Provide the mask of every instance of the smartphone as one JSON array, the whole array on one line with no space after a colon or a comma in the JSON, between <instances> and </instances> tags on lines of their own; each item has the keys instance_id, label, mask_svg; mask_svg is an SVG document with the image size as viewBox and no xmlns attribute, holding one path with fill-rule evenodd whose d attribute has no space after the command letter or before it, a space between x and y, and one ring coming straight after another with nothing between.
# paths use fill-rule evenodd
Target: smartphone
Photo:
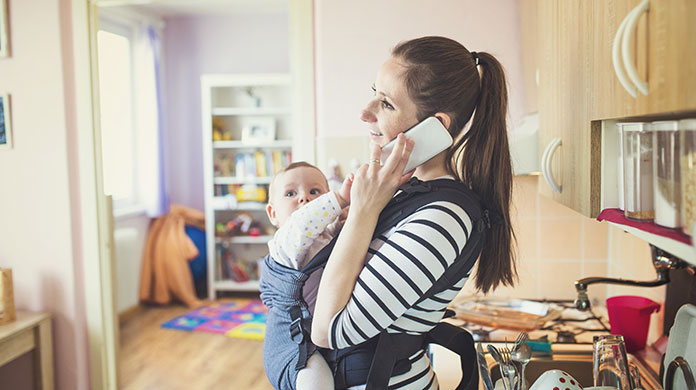
<instances>
[{"instance_id":1,"label":"smartphone","mask_svg":"<svg viewBox=\"0 0 696 390\"><path fill-rule=\"evenodd\" d=\"M438 118L432 116L425 119L404 132L405 135L415 141L414 147L407 163L404 174L413 170L417 167L429 160L452 145L453 141L451 136L447 130L442 124ZM395 138L382 148L381 161L383 164L391 152L396 142Z\"/></svg>"}]
</instances>

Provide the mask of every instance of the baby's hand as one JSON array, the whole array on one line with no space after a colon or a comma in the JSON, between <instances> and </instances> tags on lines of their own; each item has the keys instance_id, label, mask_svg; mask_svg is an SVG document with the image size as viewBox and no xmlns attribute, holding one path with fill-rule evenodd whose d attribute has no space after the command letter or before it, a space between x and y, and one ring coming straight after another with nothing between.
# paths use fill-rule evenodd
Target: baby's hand
<instances>
[{"instance_id":1,"label":"baby's hand","mask_svg":"<svg viewBox=\"0 0 696 390\"><path fill-rule=\"evenodd\" d=\"M345 179L338 193L339 202L342 209L350 204L350 194L354 176L351 172Z\"/></svg>"}]
</instances>

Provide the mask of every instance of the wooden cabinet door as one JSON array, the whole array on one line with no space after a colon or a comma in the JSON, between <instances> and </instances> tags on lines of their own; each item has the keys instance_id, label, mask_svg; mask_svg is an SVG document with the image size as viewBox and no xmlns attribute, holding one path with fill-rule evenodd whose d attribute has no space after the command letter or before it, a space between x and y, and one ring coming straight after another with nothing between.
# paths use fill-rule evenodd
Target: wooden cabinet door
<instances>
[{"instance_id":1,"label":"wooden cabinet door","mask_svg":"<svg viewBox=\"0 0 696 390\"><path fill-rule=\"evenodd\" d=\"M696 109L696 25L693 21L696 17L696 3L692 0L650 0L649 11L640 16L635 31L631 32L630 45L631 59L641 79L647 80L649 91L647 97L639 92L635 99L620 84L612 62L612 46L618 27L631 10L639 4L641 0L592 0L592 29L594 36L595 59L592 68L592 88L596 91L592 106L592 119L611 119L647 115L655 115L692 110Z\"/></svg>"},{"instance_id":2,"label":"wooden cabinet door","mask_svg":"<svg viewBox=\"0 0 696 390\"><path fill-rule=\"evenodd\" d=\"M588 1L540 1L538 5L539 33L539 86L538 93L540 128L540 152L544 151L549 143L556 137L561 137L561 145L551 158L551 171L555 182L561 186L561 192L555 192L541 179L539 187L540 193L587 216L592 216L597 213L599 204L599 170L598 160L592 158L592 151L598 147L599 139L592 137L590 107L592 99L591 78L593 55L592 45L593 41L591 18L592 3Z\"/></svg>"}]
</instances>

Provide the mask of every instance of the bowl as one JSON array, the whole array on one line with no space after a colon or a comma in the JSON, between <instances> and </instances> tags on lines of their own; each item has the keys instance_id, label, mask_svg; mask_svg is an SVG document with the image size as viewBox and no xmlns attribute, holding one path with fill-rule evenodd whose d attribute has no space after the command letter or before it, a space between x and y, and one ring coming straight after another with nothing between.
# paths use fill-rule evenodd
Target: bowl
<instances>
[{"instance_id":1,"label":"bowl","mask_svg":"<svg viewBox=\"0 0 696 390\"><path fill-rule=\"evenodd\" d=\"M530 386L529 390L582 390L582 387L578 381L566 372L558 369L553 369L545 372Z\"/></svg>"}]
</instances>

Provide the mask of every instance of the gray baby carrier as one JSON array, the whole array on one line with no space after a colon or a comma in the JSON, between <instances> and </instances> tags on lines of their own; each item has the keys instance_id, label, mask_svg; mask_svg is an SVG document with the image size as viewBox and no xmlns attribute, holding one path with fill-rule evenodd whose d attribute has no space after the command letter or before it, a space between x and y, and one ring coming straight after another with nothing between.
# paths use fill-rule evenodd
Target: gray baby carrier
<instances>
[{"instance_id":1,"label":"gray baby carrier","mask_svg":"<svg viewBox=\"0 0 696 390\"><path fill-rule=\"evenodd\" d=\"M460 355L463 376L457 390L476 390L478 386L478 373L473 338L466 330L444 323L439 324L426 334L416 335L382 332L377 336L359 345L339 350L327 350L316 347L310 340L312 318L302 293L303 285L313 273L322 270L336 241L335 238L299 271L279 264L269 256L264 259L260 288L262 301L269 308L264 345L264 367L271 384L278 390L294 389L298 371L306 366L307 359L317 350L324 356L333 370L336 390L367 383L367 390L386 389L390 377L407 372L410 368L409 357L431 343L439 344ZM449 288L469 274L481 251L483 231L491 225L488 210L482 210L480 202L475 194L462 183L447 178L423 182L414 178L401 188L402 192L393 198L380 214L373 238L378 237L424 205L437 201L449 201L462 207L474 223L461 254L414 306Z\"/></svg>"}]
</instances>

